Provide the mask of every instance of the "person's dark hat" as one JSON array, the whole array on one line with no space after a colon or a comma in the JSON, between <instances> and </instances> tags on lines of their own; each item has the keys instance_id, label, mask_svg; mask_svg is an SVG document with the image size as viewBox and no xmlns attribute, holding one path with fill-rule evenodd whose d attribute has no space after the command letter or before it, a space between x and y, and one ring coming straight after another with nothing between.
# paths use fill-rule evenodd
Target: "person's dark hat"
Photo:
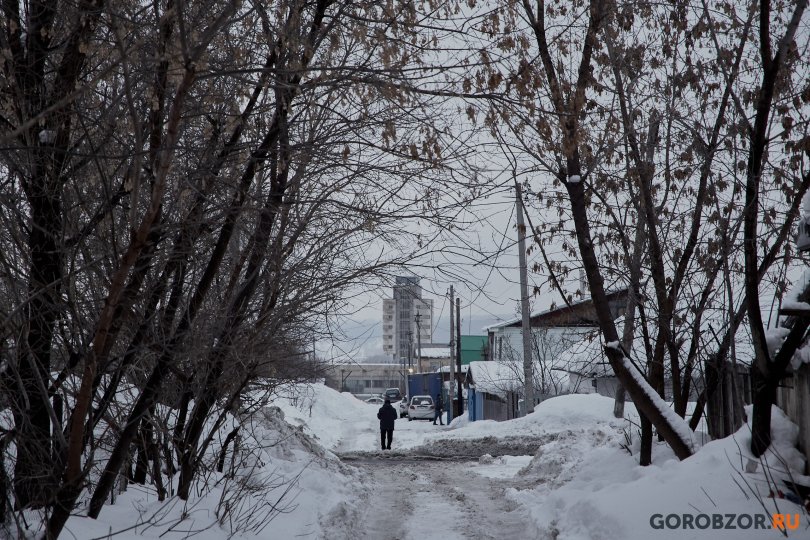
<instances>
[{"instance_id":1,"label":"person's dark hat","mask_svg":"<svg viewBox=\"0 0 810 540\"><path fill-rule=\"evenodd\" d=\"M385 399L385 404L390 404L390 399Z\"/></svg>"}]
</instances>

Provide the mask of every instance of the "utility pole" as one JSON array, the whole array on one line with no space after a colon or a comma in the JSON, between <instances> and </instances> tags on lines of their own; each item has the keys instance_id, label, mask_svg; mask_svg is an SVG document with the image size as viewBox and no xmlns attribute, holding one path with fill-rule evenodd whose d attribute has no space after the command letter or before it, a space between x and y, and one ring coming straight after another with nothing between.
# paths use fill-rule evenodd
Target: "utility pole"
<instances>
[{"instance_id":1,"label":"utility pole","mask_svg":"<svg viewBox=\"0 0 810 540\"><path fill-rule=\"evenodd\" d=\"M461 371L461 328L460 305L460 298L456 298L456 334L457 342L456 353L457 369L460 375ZM461 386L460 377L457 386L457 395L458 399L459 415L463 414L464 409L463 405L462 386Z\"/></svg>"},{"instance_id":2,"label":"utility pole","mask_svg":"<svg viewBox=\"0 0 810 540\"><path fill-rule=\"evenodd\" d=\"M456 384L455 368L455 340L453 339L454 333L454 288L451 284L449 293L450 295L450 353L449 370L450 374L449 381L449 387L448 398L450 402L449 405L453 417L456 417L456 409L454 405L454 396Z\"/></svg>"},{"instance_id":3,"label":"utility pole","mask_svg":"<svg viewBox=\"0 0 810 540\"><path fill-rule=\"evenodd\" d=\"M422 359L421 340L421 324L420 326L421 319L421 315L417 307L417 312L415 318L417 329L417 340L418 354L417 352L418 372L423 373Z\"/></svg>"},{"instance_id":4,"label":"utility pole","mask_svg":"<svg viewBox=\"0 0 810 540\"><path fill-rule=\"evenodd\" d=\"M403 355L400 358L402 366L402 394L404 397L407 393L407 378L406 359Z\"/></svg>"},{"instance_id":5,"label":"utility pole","mask_svg":"<svg viewBox=\"0 0 810 540\"><path fill-rule=\"evenodd\" d=\"M413 364L412 359L413 358L412 354L412 350L413 338L412 331L409 331L408 334L409 338L408 345L408 369L409 367L410 369Z\"/></svg>"},{"instance_id":6,"label":"utility pole","mask_svg":"<svg viewBox=\"0 0 810 540\"><path fill-rule=\"evenodd\" d=\"M533 364L531 354L531 332L529 306L529 297L525 240L526 232L523 215L522 193L520 185L515 178L516 200L516 208L519 254L519 266L521 298L523 357L524 383L525 389L524 393L525 415L534 412Z\"/></svg>"}]
</instances>

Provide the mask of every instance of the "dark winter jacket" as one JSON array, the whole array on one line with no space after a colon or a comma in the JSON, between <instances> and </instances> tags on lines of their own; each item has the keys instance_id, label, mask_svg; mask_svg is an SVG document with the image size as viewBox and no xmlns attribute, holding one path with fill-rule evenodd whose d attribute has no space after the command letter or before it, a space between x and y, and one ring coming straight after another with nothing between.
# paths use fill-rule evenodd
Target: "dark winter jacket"
<instances>
[{"instance_id":1,"label":"dark winter jacket","mask_svg":"<svg viewBox=\"0 0 810 540\"><path fill-rule=\"evenodd\" d=\"M380 430L393 430L395 422L398 416L397 412L389 402L386 402L379 410L377 417L380 421Z\"/></svg>"},{"instance_id":2,"label":"dark winter jacket","mask_svg":"<svg viewBox=\"0 0 810 540\"><path fill-rule=\"evenodd\" d=\"M435 404L435 410L439 411L443 410L443 401L441 397L442 396L437 395L437 396Z\"/></svg>"}]
</instances>

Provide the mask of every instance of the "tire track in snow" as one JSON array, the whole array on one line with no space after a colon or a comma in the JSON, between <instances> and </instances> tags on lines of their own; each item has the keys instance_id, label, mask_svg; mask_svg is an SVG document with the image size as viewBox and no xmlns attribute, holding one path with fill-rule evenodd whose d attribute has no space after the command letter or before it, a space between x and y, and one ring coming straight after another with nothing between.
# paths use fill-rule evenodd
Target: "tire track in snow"
<instances>
[{"instance_id":1,"label":"tire track in snow","mask_svg":"<svg viewBox=\"0 0 810 540\"><path fill-rule=\"evenodd\" d=\"M484 540L510 538L539 538L539 533L527 514L506 497L506 490L515 484L510 480L485 478L473 472L474 463L467 461L428 461L382 454L378 456L357 457L351 463L367 475L368 489L355 503L355 517L345 519L356 520L354 524L334 523L326 530L331 530L330 538L342 538L339 531L347 531L345 538L403 540L426 540L439 538L443 540L466 539Z\"/></svg>"}]
</instances>

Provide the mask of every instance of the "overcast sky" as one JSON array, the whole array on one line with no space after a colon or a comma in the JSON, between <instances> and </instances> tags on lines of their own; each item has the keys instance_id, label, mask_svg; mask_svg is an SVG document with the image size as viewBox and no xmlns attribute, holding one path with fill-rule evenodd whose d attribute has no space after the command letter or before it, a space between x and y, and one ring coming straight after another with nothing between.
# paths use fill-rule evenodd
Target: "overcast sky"
<instances>
[{"instance_id":1,"label":"overcast sky","mask_svg":"<svg viewBox=\"0 0 810 540\"><path fill-rule=\"evenodd\" d=\"M434 302L434 342L443 344L449 342L449 288L452 283L461 301L462 335L483 334L482 327L513 318L519 314L519 285L517 235L515 224L514 190L507 185L475 203L473 211L481 220L467 232L471 245L477 246L466 254L461 247L437 251L420 260L409 270L420 278L424 298L432 298ZM330 345L325 342L318 345L320 353L334 358L360 360L364 357L382 354L382 299L393 297L390 284L359 292L352 302L356 314L340 323L346 338ZM529 286L538 285L544 293L531 299L532 311L547 309L553 302L561 303L560 295L547 290L546 276L529 272ZM563 255L551 245L546 251L552 259ZM579 284L572 282L566 284L574 291ZM485 255L476 253L480 249Z\"/></svg>"}]
</instances>

